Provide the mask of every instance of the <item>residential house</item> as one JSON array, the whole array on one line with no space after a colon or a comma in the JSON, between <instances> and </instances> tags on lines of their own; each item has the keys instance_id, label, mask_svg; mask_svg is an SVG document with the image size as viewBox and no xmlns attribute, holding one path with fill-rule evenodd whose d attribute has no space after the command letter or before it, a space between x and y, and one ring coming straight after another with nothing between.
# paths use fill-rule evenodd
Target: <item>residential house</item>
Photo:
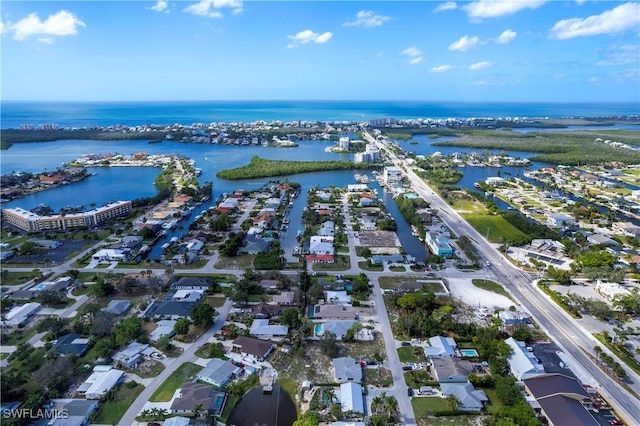
<instances>
[{"instance_id":1,"label":"residential house","mask_svg":"<svg viewBox=\"0 0 640 426\"><path fill-rule=\"evenodd\" d=\"M263 339L280 339L286 336L288 333L289 325L270 325L268 319L254 319L251 325L250 330L250 334L258 338Z\"/></svg>"},{"instance_id":2,"label":"residential house","mask_svg":"<svg viewBox=\"0 0 640 426\"><path fill-rule=\"evenodd\" d=\"M593 245L614 246L619 246L620 244L616 241L603 234L592 234L587 236L587 242Z\"/></svg>"},{"instance_id":3,"label":"residential house","mask_svg":"<svg viewBox=\"0 0 640 426\"><path fill-rule=\"evenodd\" d=\"M256 254L270 251L270 243L267 241L255 235L247 235L245 241L246 245L239 248L238 251L239 254Z\"/></svg>"},{"instance_id":4,"label":"residential house","mask_svg":"<svg viewBox=\"0 0 640 426\"><path fill-rule=\"evenodd\" d=\"M164 301L153 301L144 312L140 314L140 318L145 318L164 317L164 319L172 319L176 320L180 318L185 318L190 319L191 310L200 302L188 301L162 300Z\"/></svg>"},{"instance_id":5,"label":"residential house","mask_svg":"<svg viewBox=\"0 0 640 426\"><path fill-rule=\"evenodd\" d=\"M343 413L349 411L364 414L364 400L362 391L362 387L359 383L349 382L340 385L340 402Z\"/></svg>"},{"instance_id":6,"label":"residential house","mask_svg":"<svg viewBox=\"0 0 640 426\"><path fill-rule=\"evenodd\" d=\"M89 338L81 338L77 333L70 333L59 337L55 342L49 351L49 353L56 353L62 356L73 355L80 357L88 350Z\"/></svg>"},{"instance_id":7,"label":"residential house","mask_svg":"<svg viewBox=\"0 0 640 426\"><path fill-rule=\"evenodd\" d=\"M4 316L4 321L2 321L2 325L7 326L22 326L26 324L29 318L39 310L42 304L35 302L31 302L20 305L15 306L8 312Z\"/></svg>"},{"instance_id":8,"label":"residential house","mask_svg":"<svg viewBox=\"0 0 640 426\"><path fill-rule=\"evenodd\" d=\"M235 377L239 377L242 373L242 368L239 367L225 360L217 358L213 358L205 367L205 368L198 373L196 377L197 380L205 382L217 387L221 388L227 383Z\"/></svg>"},{"instance_id":9,"label":"residential house","mask_svg":"<svg viewBox=\"0 0 640 426\"><path fill-rule=\"evenodd\" d=\"M200 406L204 412L211 416L218 416L222 414L227 397L226 393L218 391L208 385L193 383L183 383L176 398L174 399L170 409L173 414L194 414L194 408Z\"/></svg>"},{"instance_id":10,"label":"residential house","mask_svg":"<svg viewBox=\"0 0 640 426\"><path fill-rule=\"evenodd\" d=\"M441 358L430 358L431 370L433 373L436 380L441 383L462 383L467 382L467 376L474 371L471 362L452 357L445 357Z\"/></svg>"},{"instance_id":11,"label":"residential house","mask_svg":"<svg viewBox=\"0 0 640 426\"><path fill-rule=\"evenodd\" d=\"M102 308L102 311L116 316L121 316L125 314L131 306L131 302L128 300L111 300L108 305L104 308Z\"/></svg>"},{"instance_id":12,"label":"residential house","mask_svg":"<svg viewBox=\"0 0 640 426\"><path fill-rule=\"evenodd\" d=\"M260 319L267 319L281 315L282 311L282 307L278 305L274 304L269 304L261 302L261 303L252 306L251 310L253 318Z\"/></svg>"},{"instance_id":13,"label":"residential house","mask_svg":"<svg viewBox=\"0 0 640 426\"><path fill-rule=\"evenodd\" d=\"M612 228L614 232L622 234L626 236L635 237L640 236L640 227L630 222L616 222L612 224Z\"/></svg>"},{"instance_id":14,"label":"residential house","mask_svg":"<svg viewBox=\"0 0 640 426\"><path fill-rule=\"evenodd\" d=\"M442 396L447 397L454 396L459 402L458 410L468 412L480 412L486 403L489 401L487 396L483 390L476 390L471 383L442 383L441 388Z\"/></svg>"},{"instance_id":15,"label":"residential house","mask_svg":"<svg viewBox=\"0 0 640 426\"><path fill-rule=\"evenodd\" d=\"M177 280L171 283L170 288L173 290L198 290L204 292L208 290L211 285L211 279L204 277L179 277Z\"/></svg>"},{"instance_id":16,"label":"residential house","mask_svg":"<svg viewBox=\"0 0 640 426\"><path fill-rule=\"evenodd\" d=\"M441 336L435 336L430 338L429 339L429 346L424 346L424 351L425 355L429 358L437 358L452 357L456 355L457 344L453 338Z\"/></svg>"},{"instance_id":17,"label":"residential house","mask_svg":"<svg viewBox=\"0 0 640 426\"><path fill-rule=\"evenodd\" d=\"M320 331L319 335L323 335L327 333L331 333L335 335L337 340L341 340L346 335L347 331L353 327L353 325L358 322L354 320L330 320L321 324Z\"/></svg>"},{"instance_id":18,"label":"residential house","mask_svg":"<svg viewBox=\"0 0 640 426\"><path fill-rule=\"evenodd\" d=\"M243 336L239 336L233 341L232 345L235 350L240 352L243 358L247 358L254 361L262 361L267 358L270 353L277 347L273 342Z\"/></svg>"},{"instance_id":19,"label":"residential house","mask_svg":"<svg viewBox=\"0 0 640 426\"><path fill-rule=\"evenodd\" d=\"M317 235L321 237L334 237L335 233L335 224L334 222L329 220L322 223L320 228L317 232Z\"/></svg>"},{"instance_id":20,"label":"residential house","mask_svg":"<svg viewBox=\"0 0 640 426\"><path fill-rule=\"evenodd\" d=\"M573 217L569 215L562 213L551 213L547 215L547 225L553 228L559 228L570 227L575 225L575 221Z\"/></svg>"},{"instance_id":21,"label":"residential house","mask_svg":"<svg viewBox=\"0 0 640 426\"><path fill-rule=\"evenodd\" d=\"M537 376L545 373L544 367L535 356L534 354L526 349L524 342L518 341L511 337L504 341L511 347L512 352L507 359L509 363L511 373L515 376L518 381Z\"/></svg>"},{"instance_id":22,"label":"residential house","mask_svg":"<svg viewBox=\"0 0 640 426\"><path fill-rule=\"evenodd\" d=\"M313 309L313 319L324 319L347 320L353 320L357 319L357 312L351 308L346 307L343 305L315 305Z\"/></svg>"},{"instance_id":23,"label":"residential house","mask_svg":"<svg viewBox=\"0 0 640 426\"><path fill-rule=\"evenodd\" d=\"M347 291L329 291L329 290L324 293L326 294L325 298L325 302L331 304L350 305L352 301L351 296L347 294Z\"/></svg>"},{"instance_id":24,"label":"residential house","mask_svg":"<svg viewBox=\"0 0 640 426\"><path fill-rule=\"evenodd\" d=\"M113 355L112 358L116 366L120 365L129 369L135 369L145 357L149 359L151 358L151 354L156 352L156 350L147 344L142 344L138 342L132 342L127 347Z\"/></svg>"},{"instance_id":25,"label":"residential house","mask_svg":"<svg viewBox=\"0 0 640 426\"><path fill-rule=\"evenodd\" d=\"M93 368L92 373L85 382L80 385L77 390L79 394L84 395L86 399L99 399L103 396L119 383L121 382L124 377L124 372L107 365L98 365Z\"/></svg>"},{"instance_id":26,"label":"residential house","mask_svg":"<svg viewBox=\"0 0 640 426\"><path fill-rule=\"evenodd\" d=\"M295 293L292 291L284 291L277 295L272 296L272 302L280 306L290 306L294 305Z\"/></svg>"},{"instance_id":27,"label":"residential house","mask_svg":"<svg viewBox=\"0 0 640 426\"><path fill-rule=\"evenodd\" d=\"M151 342L157 343L161 337L166 336L172 338L175 334L174 328L177 321L175 320L160 320L156 322L157 327L151 332L149 338Z\"/></svg>"},{"instance_id":28,"label":"residential house","mask_svg":"<svg viewBox=\"0 0 640 426\"><path fill-rule=\"evenodd\" d=\"M536 399L540 407L541 414L547 419L547 423L551 426L596 426L600 424L593 416L589 410L593 403L589 394L577 380L561 374L543 374L537 376L523 379L525 390Z\"/></svg>"},{"instance_id":29,"label":"residential house","mask_svg":"<svg viewBox=\"0 0 640 426\"><path fill-rule=\"evenodd\" d=\"M348 357L341 357L339 358L334 358L332 362L334 370L334 380L338 383L354 382L359 383L362 381L362 366L356 362L354 358Z\"/></svg>"},{"instance_id":30,"label":"residential house","mask_svg":"<svg viewBox=\"0 0 640 426\"><path fill-rule=\"evenodd\" d=\"M499 177L488 177L485 181L486 184L492 186L500 186L504 185L505 181L503 178Z\"/></svg>"},{"instance_id":31,"label":"residential house","mask_svg":"<svg viewBox=\"0 0 640 426\"><path fill-rule=\"evenodd\" d=\"M166 300L178 301L185 302L197 302L202 299L203 295L203 291L199 290L176 290L173 294L167 295Z\"/></svg>"},{"instance_id":32,"label":"residential house","mask_svg":"<svg viewBox=\"0 0 640 426\"><path fill-rule=\"evenodd\" d=\"M72 278L67 276L65 277L60 277L53 281L35 282L26 288L11 293L10 298L17 300L29 300L40 296L45 291L52 293L56 293L61 296L66 295L66 293L71 286L72 282Z\"/></svg>"},{"instance_id":33,"label":"residential house","mask_svg":"<svg viewBox=\"0 0 640 426\"><path fill-rule=\"evenodd\" d=\"M604 297L610 301L614 300L618 296L630 295L631 293L629 290L617 283L609 282L605 282L598 279L596 282L595 290Z\"/></svg>"},{"instance_id":34,"label":"residential house","mask_svg":"<svg viewBox=\"0 0 640 426\"><path fill-rule=\"evenodd\" d=\"M93 400L75 399L52 399L46 408L52 412L65 413L65 415L47 421L46 426L87 426L90 422L91 414L98 409L98 401Z\"/></svg>"},{"instance_id":35,"label":"residential house","mask_svg":"<svg viewBox=\"0 0 640 426\"><path fill-rule=\"evenodd\" d=\"M335 252L333 244L333 237L312 236L309 243L309 253L317 255L333 255Z\"/></svg>"},{"instance_id":36,"label":"residential house","mask_svg":"<svg viewBox=\"0 0 640 426\"><path fill-rule=\"evenodd\" d=\"M128 259L128 253L130 252L120 249L101 249L91 256L93 260L102 261L123 261Z\"/></svg>"},{"instance_id":37,"label":"residential house","mask_svg":"<svg viewBox=\"0 0 640 426\"><path fill-rule=\"evenodd\" d=\"M164 426L189 426L191 419L187 417L179 416L173 416L175 417L170 417L164 420L163 425Z\"/></svg>"}]
</instances>

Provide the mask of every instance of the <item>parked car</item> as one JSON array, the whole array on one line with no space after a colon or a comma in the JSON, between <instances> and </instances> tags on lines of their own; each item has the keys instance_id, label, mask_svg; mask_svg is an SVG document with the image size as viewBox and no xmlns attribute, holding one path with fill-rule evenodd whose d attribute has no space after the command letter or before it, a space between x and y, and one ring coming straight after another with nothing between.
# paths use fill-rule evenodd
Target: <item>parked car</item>
<instances>
[{"instance_id":1,"label":"parked car","mask_svg":"<svg viewBox=\"0 0 640 426\"><path fill-rule=\"evenodd\" d=\"M412 371L413 369L413 367L408 365L406 365L402 367L403 370L408 371Z\"/></svg>"},{"instance_id":2,"label":"parked car","mask_svg":"<svg viewBox=\"0 0 640 426\"><path fill-rule=\"evenodd\" d=\"M611 425L623 425L624 423L619 419L613 419L615 420L610 420L609 423Z\"/></svg>"},{"instance_id":3,"label":"parked car","mask_svg":"<svg viewBox=\"0 0 640 426\"><path fill-rule=\"evenodd\" d=\"M413 389L409 387L407 389L407 393L409 397L412 397L413 395Z\"/></svg>"},{"instance_id":4,"label":"parked car","mask_svg":"<svg viewBox=\"0 0 640 426\"><path fill-rule=\"evenodd\" d=\"M406 347L411 346L411 343L406 341L402 341L404 342L401 342L401 346Z\"/></svg>"}]
</instances>

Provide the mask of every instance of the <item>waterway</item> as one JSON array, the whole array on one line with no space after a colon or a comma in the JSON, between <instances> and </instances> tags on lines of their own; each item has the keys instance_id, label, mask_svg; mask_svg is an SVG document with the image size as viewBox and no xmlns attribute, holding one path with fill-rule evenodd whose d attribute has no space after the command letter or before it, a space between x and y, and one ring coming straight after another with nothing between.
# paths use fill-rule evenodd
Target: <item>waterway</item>
<instances>
[{"instance_id":1,"label":"waterway","mask_svg":"<svg viewBox=\"0 0 640 426\"><path fill-rule=\"evenodd\" d=\"M291 426L297 418L296 408L290 395L278 385L274 385L272 394L264 394L261 387L257 387L245 394L232 411L227 422L228 425L239 426Z\"/></svg>"}]
</instances>

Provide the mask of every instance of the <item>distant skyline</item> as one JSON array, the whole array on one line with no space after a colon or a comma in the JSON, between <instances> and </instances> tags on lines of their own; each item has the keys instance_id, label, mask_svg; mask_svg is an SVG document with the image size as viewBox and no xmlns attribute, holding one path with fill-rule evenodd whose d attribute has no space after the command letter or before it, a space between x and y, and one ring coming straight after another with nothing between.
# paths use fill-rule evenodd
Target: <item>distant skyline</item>
<instances>
[{"instance_id":1,"label":"distant skyline","mask_svg":"<svg viewBox=\"0 0 640 426\"><path fill-rule=\"evenodd\" d=\"M415 100L492 102L640 102L640 2L611 1L551 1L537 0L437 2L433 1L285 1L281 2L229 0L159 1L3 1L0 9L1 57L0 74L3 100L68 101L259 100Z\"/></svg>"}]
</instances>

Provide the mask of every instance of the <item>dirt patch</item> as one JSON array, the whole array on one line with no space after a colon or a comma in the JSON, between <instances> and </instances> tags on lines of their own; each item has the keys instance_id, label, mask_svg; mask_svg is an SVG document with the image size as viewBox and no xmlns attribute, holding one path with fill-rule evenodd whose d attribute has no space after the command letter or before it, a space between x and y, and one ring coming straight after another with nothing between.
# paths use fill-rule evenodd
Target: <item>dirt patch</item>
<instances>
[{"instance_id":1,"label":"dirt patch","mask_svg":"<svg viewBox=\"0 0 640 426\"><path fill-rule=\"evenodd\" d=\"M368 247L400 247L401 245L395 232L389 231L361 231L359 234L360 245Z\"/></svg>"}]
</instances>

